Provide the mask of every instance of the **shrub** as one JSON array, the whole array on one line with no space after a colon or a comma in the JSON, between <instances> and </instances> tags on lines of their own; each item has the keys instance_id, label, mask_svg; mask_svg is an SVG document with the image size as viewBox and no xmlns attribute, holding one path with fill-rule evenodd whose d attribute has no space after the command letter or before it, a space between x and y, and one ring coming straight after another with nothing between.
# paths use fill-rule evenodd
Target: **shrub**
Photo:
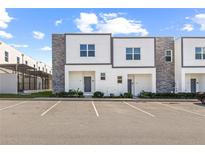
<instances>
[{"instance_id":1,"label":"shrub","mask_svg":"<svg viewBox=\"0 0 205 154\"><path fill-rule=\"evenodd\" d=\"M97 92L94 92L93 97L96 98L102 98L104 95L104 93L99 91L95 91Z\"/></svg>"},{"instance_id":2,"label":"shrub","mask_svg":"<svg viewBox=\"0 0 205 154\"><path fill-rule=\"evenodd\" d=\"M61 92L54 94L58 97L67 97L68 93L66 92Z\"/></svg>"},{"instance_id":3,"label":"shrub","mask_svg":"<svg viewBox=\"0 0 205 154\"><path fill-rule=\"evenodd\" d=\"M124 93L123 97L126 98L133 98L133 95L130 93Z\"/></svg>"},{"instance_id":4,"label":"shrub","mask_svg":"<svg viewBox=\"0 0 205 154\"><path fill-rule=\"evenodd\" d=\"M77 90L70 89L69 92L64 92L56 93L56 95L54 96L61 97L83 97L83 93L81 90L80 92L78 88Z\"/></svg>"},{"instance_id":5,"label":"shrub","mask_svg":"<svg viewBox=\"0 0 205 154\"><path fill-rule=\"evenodd\" d=\"M195 93L155 93L142 91L139 95L138 97L143 98L165 98L180 99L193 99L197 98L197 94Z\"/></svg>"}]
</instances>

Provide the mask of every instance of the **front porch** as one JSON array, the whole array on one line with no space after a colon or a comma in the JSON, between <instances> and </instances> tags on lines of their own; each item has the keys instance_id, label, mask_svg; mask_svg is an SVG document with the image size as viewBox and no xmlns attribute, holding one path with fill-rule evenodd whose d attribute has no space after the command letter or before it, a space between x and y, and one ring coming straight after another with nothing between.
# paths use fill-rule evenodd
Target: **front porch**
<instances>
[{"instance_id":1,"label":"front porch","mask_svg":"<svg viewBox=\"0 0 205 154\"><path fill-rule=\"evenodd\" d=\"M77 90L78 89L83 92L85 96L91 96L95 91L95 72L93 71L69 71L69 89L73 89Z\"/></svg>"},{"instance_id":2,"label":"front porch","mask_svg":"<svg viewBox=\"0 0 205 154\"><path fill-rule=\"evenodd\" d=\"M138 96L141 91L154 92L155 92L155 82L156 84L154 77L153 78L152 74L128 74L127 87L127 91L131 93L135 96Z\"/></svg>"},{"instance_id":3,"label":"front porch","mask_svg":"<svg viewBox=\"0 0 205 154\"><path fill-rule=\"evenodd\" d=\"M185 89L185 92L190 92L194 93L199 92L205 92L205 73L186 73L185 76L185 82L184 87L181 87Z\"/></svg>"}]
</instances>

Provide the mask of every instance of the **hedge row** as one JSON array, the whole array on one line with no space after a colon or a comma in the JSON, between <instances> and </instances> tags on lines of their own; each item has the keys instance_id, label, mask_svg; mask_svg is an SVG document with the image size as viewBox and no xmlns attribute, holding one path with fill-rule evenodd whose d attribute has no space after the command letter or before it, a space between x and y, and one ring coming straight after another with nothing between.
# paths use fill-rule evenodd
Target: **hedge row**
<instances>
[{"instance_id":1,"label":"hedge row","mask_svg":"<svg viewBox=\"0 0 205 154\"><path fill-rule=\"evenodd\" d=\"M139 95L138 97L141 98L165 98L180 99L193 99L197 98L197 94L195 93L155 93L142 91Z\"/></svg>"}]
</instances>

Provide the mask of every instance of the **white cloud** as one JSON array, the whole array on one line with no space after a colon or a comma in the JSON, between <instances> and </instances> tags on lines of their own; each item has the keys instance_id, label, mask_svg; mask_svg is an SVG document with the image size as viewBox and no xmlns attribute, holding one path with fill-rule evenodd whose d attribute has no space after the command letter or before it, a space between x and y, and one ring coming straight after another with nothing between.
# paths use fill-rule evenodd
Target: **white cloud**
<instances>
[{"instance_id":1,"label":"white cloud","mask_svg":"<svg viewBox=\"0 0 205 154\"><path fill-rule=\"evenodd\" d=\"M182 29L180 30L184 31L188 31L189 32L194 30L194 28L192 24L184 24Z\"/></svg>"},{"instance_id":2,"label":"white cloud","mask_svg":"<svg viewBox=\"0 0 205 154\"><path fill-rule=\"evenodd\" d=\"M51 47L47 46L45 46L40 49L43 51L51 51L52 50Z\"/></svg>"},{"instance_id":3,"label":"white cloud","mask_svg":"<svg viewBox=\"0 0 205 154\"><path fill-rule=\"evenodd\" d=\"M5 8L0 8L0 28L4 29L8 27L8 23L12 21L11 20L14 18L12 16L11 18L8 14L8 13Z\"/></svg>"},{"instance_id":4,"label":"white cloud","mask_svg":"<svg viewBox=\"0 0 205 154\"><path fill-rule=\"evenodd\" d=\"M13 38L13 35L4 31L0 31L0 38L9 39Z\"/></svg>"},{"instance_id":5,"label":"white cloud","mask_svg":"<svg viewBox=\"0 0 205 154\"><path fill-rule=\"evenodd\" d=\"M45 35L45 34L39 31L33 31L33 37L37 39L43 39Z\"/></svg>"},{"instance_id":6,"label":"white cloud","mask_svg":"<svg viewBox=\"0 0 205 154\"><path fill-rule=\"evenodd\" d=\"M62 24L63 20L61 19L55 21L55 26L60 26L58 25Z\"/></svg>"},{"instance_id":7,"label":"white cloud","mask_svg":"<svg viewBox=\"0 0 205 154\"><path fill-rule=\"evenodd\" d=\"M193 21L200 26L200 30L203 31L205 31L205 14L196 14L192 19L191 17L192 21Z\"/></svg>"},{"instance_id":8,"label":"white cloud","mask_svg":"<svg viewBox=\"0 0 205 154\"><path fill-rule=\"evenodd\" d=\"M9 44L12 46L16 48L27 48L29 46L25 44Z\"/></svg>"},{"instance_id":9,"label":"white cloud","mask_svg":"<svg viewBox=\"0 0 205 154\"><path fill-rule=\"evenodd\" d=\"M126 19L127 18L120 16L123 14L119 13L106 13L102 14L102 13L97 16L96 14L92 13L81 13L79 19L78 17L75 21L77 28L82 32L101 32L117 34L135 34L139 35L144 36L148 35L148 31L144 28L141 22L141 21Z\"/></svg>"},{"instance_id":10,"label":"white cloud","mask_svg":"<svg viewBox=\"0 0 205 154\"><path fill-rule=\"evenodd\" d=\"M80 18L75 19L75 22L78 29L82 32L90 32L94 31L93 27L91 26L94 25L98 24L98 17L93 13L80 13Z\"/></svg>"}]
</instances>

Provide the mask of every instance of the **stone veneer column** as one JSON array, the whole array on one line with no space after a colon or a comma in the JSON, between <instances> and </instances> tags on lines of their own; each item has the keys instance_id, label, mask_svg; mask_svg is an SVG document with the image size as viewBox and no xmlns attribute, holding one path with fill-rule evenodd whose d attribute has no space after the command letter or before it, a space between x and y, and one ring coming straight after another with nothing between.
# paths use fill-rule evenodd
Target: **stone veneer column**
<instances>
[{"instance_id":1,"label":"stone veneer column","mask_svg":"<svg viewBox=\"0 0 205 154\"><path fill-rule=\"evenodd\" d=\"M175 79L174 68L175 70L174 63L175 59L174 56L174 38L172 37L156 37L156 75L156 92L161 93L167 93L171 92L175 90ZM167 50L172 50L172 62L166 62L165 59L165 51Z\"/></svg>"},{"instance_id":2,"label":"stone veneer column","mask_svg":"<svg viewBox=\"0 0 205 154\"><path fill-rule=\"evenodd\" d=\"M64 69L66 62L66 52L65 41L66 35L62 34L52 34L52 62L53 74L52 72L53 93L61 92L65 90L65 73Z\"/></svg>"}]
</instances>

